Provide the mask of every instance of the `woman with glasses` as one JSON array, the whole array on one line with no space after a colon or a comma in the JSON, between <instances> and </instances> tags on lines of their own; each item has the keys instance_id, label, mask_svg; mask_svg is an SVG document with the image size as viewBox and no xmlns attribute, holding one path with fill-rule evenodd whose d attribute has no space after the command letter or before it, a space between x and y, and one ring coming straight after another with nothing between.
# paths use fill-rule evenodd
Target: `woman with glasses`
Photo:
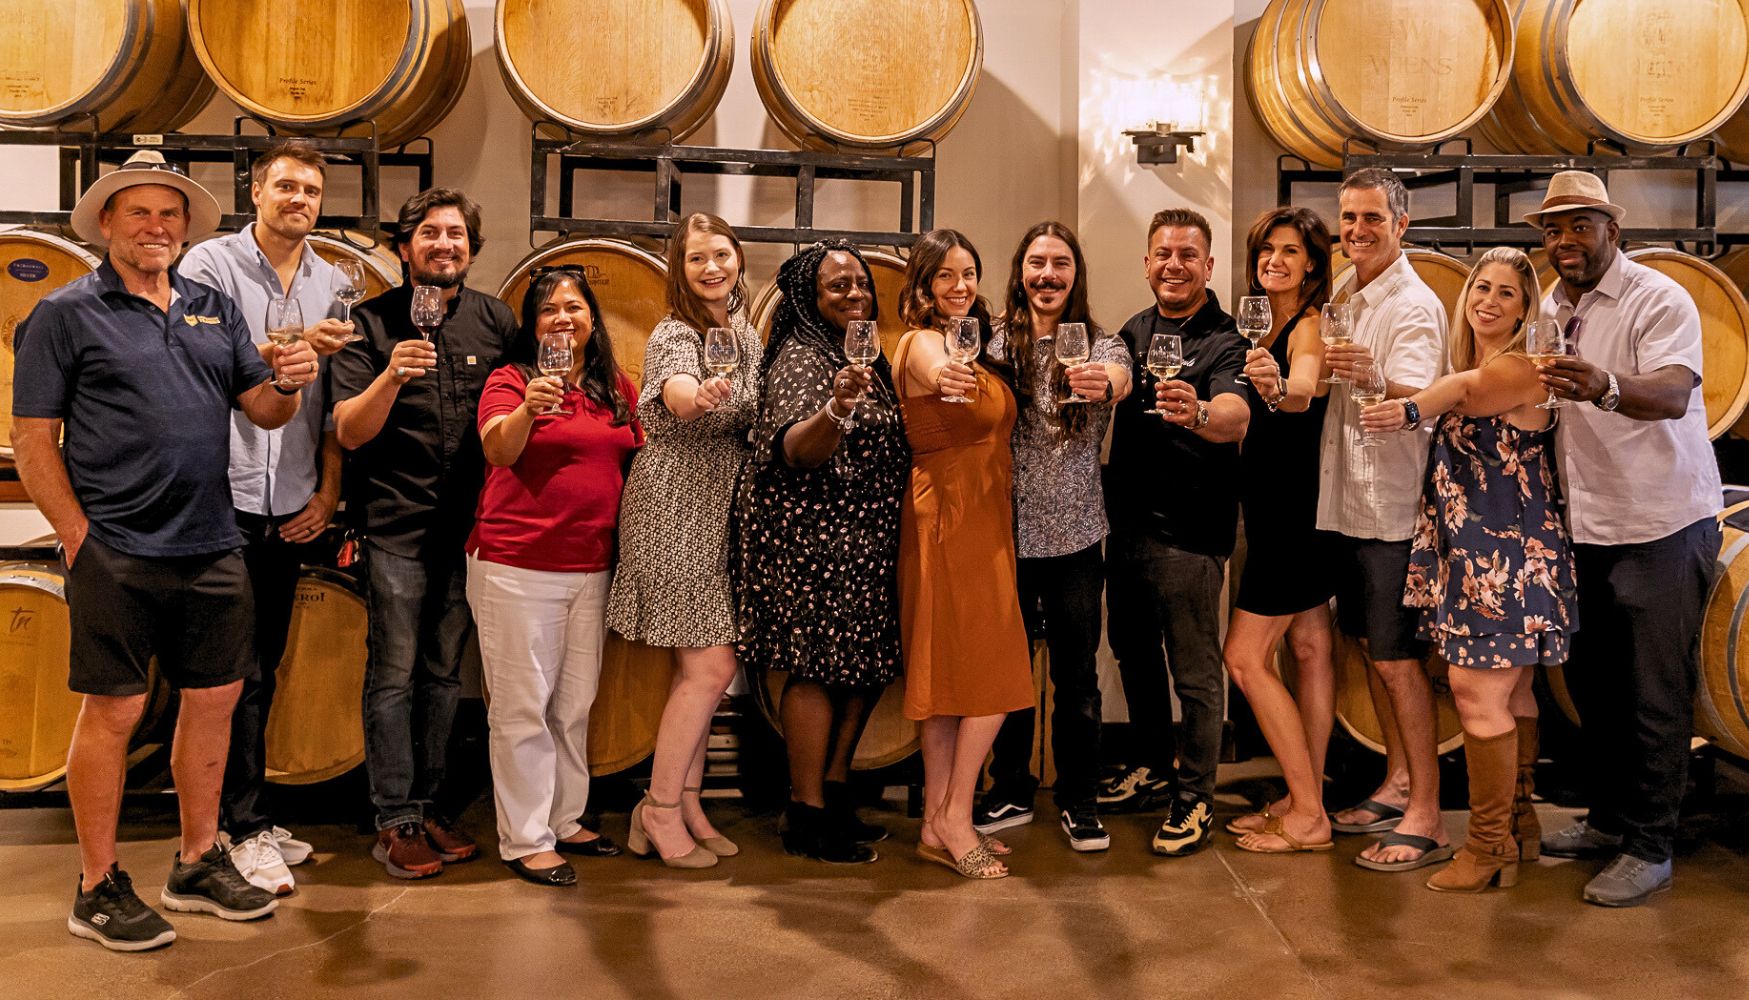
<instances>
[{"instance_id":1,"label":"woman with glasses","mask_svg":"<svg viewBox=\"0 0 1749 1000\"><path fill-rule=\"evenodd\" d=\"M633 411L634 387L618 368L594 293L580 269L547 272L533 281L523 299L521 327L503 365L488 378L479 405L480 438L488 469L467 551L467 595L479 633L484 685L489 698L490 752L501 859L521 878L541 885L572 886L577 874L561 855L612 856L620 848L579 824L588 798L587 729L601 667L603 623L622 487L642 435ZM539 373L568 362L562 377Z\"/></svg>"},{"instance_id":2,"label":"woman with glasses","mask_svg":"<svg viewBox=\"0 0 1749 1000\"><path fill-rule=\"evenodd\" d=\"M674 649L676 672L660 724L647 796L633 809L629 848L640 857L658 856L669 867L703 868L739 850L711 824L699 801L711 720L736 672L736 626L728 567L729 521L736 485L748 454L747 435L760 399L759 333L746 320L742 248L732 229L717 216L696 212L682 220L668 245L668 315L652 332L646 346L638 409L648 440L630 469L620 521L619 560L608 605L607 626L631 640ZM707 341L721 337L713 352L707 365Z\"/></svg>"}]
</instances>

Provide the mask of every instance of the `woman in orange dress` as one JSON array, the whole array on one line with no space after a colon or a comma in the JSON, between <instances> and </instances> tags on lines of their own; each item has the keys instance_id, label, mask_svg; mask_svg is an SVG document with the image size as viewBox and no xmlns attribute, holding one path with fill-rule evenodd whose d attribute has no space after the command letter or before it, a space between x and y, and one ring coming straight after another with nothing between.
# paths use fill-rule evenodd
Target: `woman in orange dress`
<instances>
[{"instance_id":1,"label":"woman in orange dress","mask_svg":"<svg viewBox=\"0 0 1749 1000\"><path fill-rule=\"evenodd\" d=\"M913 457L911 478L901 513L899 568L902 642L906 673L905 714L921 722L925 778L925 810L919 854L972 878L1004 878L1009 869L995 856L1008 850L972 828L972 804L979 773L1007 712L1033 707L1030 661L1017 591L1009 438L1018 413L1008 366L983 355L991 335L989 310L977 289L982 267L975 248L956 230L934 230L914 245L900 298L901 315L910 327L896 350L900 405ZM961 316L977 320L980 360L956 361L949 356L942 332Z\"/></svg>"}]
</instances>

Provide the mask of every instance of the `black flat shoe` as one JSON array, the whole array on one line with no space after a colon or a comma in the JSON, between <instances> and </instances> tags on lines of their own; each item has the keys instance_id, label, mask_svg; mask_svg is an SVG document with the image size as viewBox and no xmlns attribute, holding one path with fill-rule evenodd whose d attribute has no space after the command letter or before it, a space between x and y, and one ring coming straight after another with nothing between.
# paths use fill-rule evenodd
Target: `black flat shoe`
<instances>
[{"instance_id":1,"label":"black flat shoe","mask_svg":"<svg viewBox=\"0 0 1749 1000\"><path fill-rule=\"evenodd\" d=\"M585 857L613 857L622 853L622 847L605 835L599 835L593 840L576 842L561 840L555 841L554 850L560 853Z\"/></svg>"},{"instance_id":2,"label":"black flat shoe","mask_svg":"<svg viewBox=\"0 0 1749 1000\"><path fill-rule=\"evenodd\" d=\"M519 859L507 859L503 862L519 877L526 881L540 885L562 887L575 885L577 879L576 872L569 863L563 863L549 868L533 868L525 864Z\"/></svg>"}]
</instances>

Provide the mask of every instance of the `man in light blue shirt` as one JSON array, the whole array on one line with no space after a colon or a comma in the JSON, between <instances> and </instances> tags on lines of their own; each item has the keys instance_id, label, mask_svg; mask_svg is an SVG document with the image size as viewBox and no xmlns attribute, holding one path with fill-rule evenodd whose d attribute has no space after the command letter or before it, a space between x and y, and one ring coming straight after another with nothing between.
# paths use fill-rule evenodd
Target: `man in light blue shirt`
<instances>
[{"instance_id":1,"label":"man in light blue shirt","mask_svg":"<svg viewBox=\"0 0 1749 1000\"><path fill-rule=\"evenodd\" d=\"M220 828L230 841L232 861L251 883L283 895L295 886L287 865L306 861L312 848L272 821L265 808L265 730L275 688L275 671L284 651L304 547L320 536L339 503L341 452L328 421L323 379L306 386L298 415L283 427L264 431L236 412L232 420L229 477L236 520L244 538L244 555L255 598L255 652L260 665L258 679L246 682L235 711L221 802ZM329 315L338 308L334 290L345 280L309 246L307 239L320 214L326 167L320 153L307 144L290 140L270 148L254 163L251 193L258 219L243 231L198 244L183 259L179 272L232 298L258 344L266 343L268 306L273 300L289 298L299 303L306 339L324 358L342 347L352 328Z\"/></svg>"}]
</instances>

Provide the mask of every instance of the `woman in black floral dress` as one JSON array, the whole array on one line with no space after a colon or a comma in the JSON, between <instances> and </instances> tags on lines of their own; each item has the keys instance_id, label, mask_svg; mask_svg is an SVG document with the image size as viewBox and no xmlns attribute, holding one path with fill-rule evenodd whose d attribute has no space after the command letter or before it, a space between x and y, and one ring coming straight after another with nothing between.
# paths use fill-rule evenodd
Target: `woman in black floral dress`
<instances>
[{"instance_id":1,"label":"woman in black floral dress","mask_svg":"<svg viewBox=\"0 0 1749 1000\"><path fill-rule=\"evenodd\" d=\"M1546 395L1525 352L1527 326L1541 315L1538 285L1530 260L1517 249L1499 248L1482 255L1464 287L1450 338L1452 373L1412 396L1367 407L1361 422L1371 432L1397 430L1423 419L1438 421L1422 506L1417 522L1403 603L1421 609L1421 632L1451 665L1450 680L1463 726L1470 786L1471 816L1467 842L1450 864L1427 882L1435 890L1479 892L1492 883L1514 885L1521 856L1535 857L1540 832L1529 796L1535 757L1536 706L1530 687L1535 665L1565 662L1569 637L1578 627L1570 540L1566 529L1554 448L1555 411L1538 407Z\"/></svg>"},{"instance_id":2,"label":"woman in black floral dress","mask_svg":"<svg viewBox=\"0 0 1749 1000\"><path fill-rule=\"evenodd\" d=\"M787 851L835 863L866 863L878 857L868 845L885 837L884 829L857 820L850 806L848 776L857 741L885 686L899 676L901 665L896 573L901 503L912 463L885 357L866 368L848 363L844 348L845 327L852 320L874 320L877 310L872 278L859 253L847 243L835 241L810 247L783 264L776 279L783 294L761 364L765 391L753 432L754 456L745 473L738 511L735 575L741 660L755 679L772 670L789 671L779 710L787 746L792 784L784 842Z\"/></svg>"}]
</instances>

